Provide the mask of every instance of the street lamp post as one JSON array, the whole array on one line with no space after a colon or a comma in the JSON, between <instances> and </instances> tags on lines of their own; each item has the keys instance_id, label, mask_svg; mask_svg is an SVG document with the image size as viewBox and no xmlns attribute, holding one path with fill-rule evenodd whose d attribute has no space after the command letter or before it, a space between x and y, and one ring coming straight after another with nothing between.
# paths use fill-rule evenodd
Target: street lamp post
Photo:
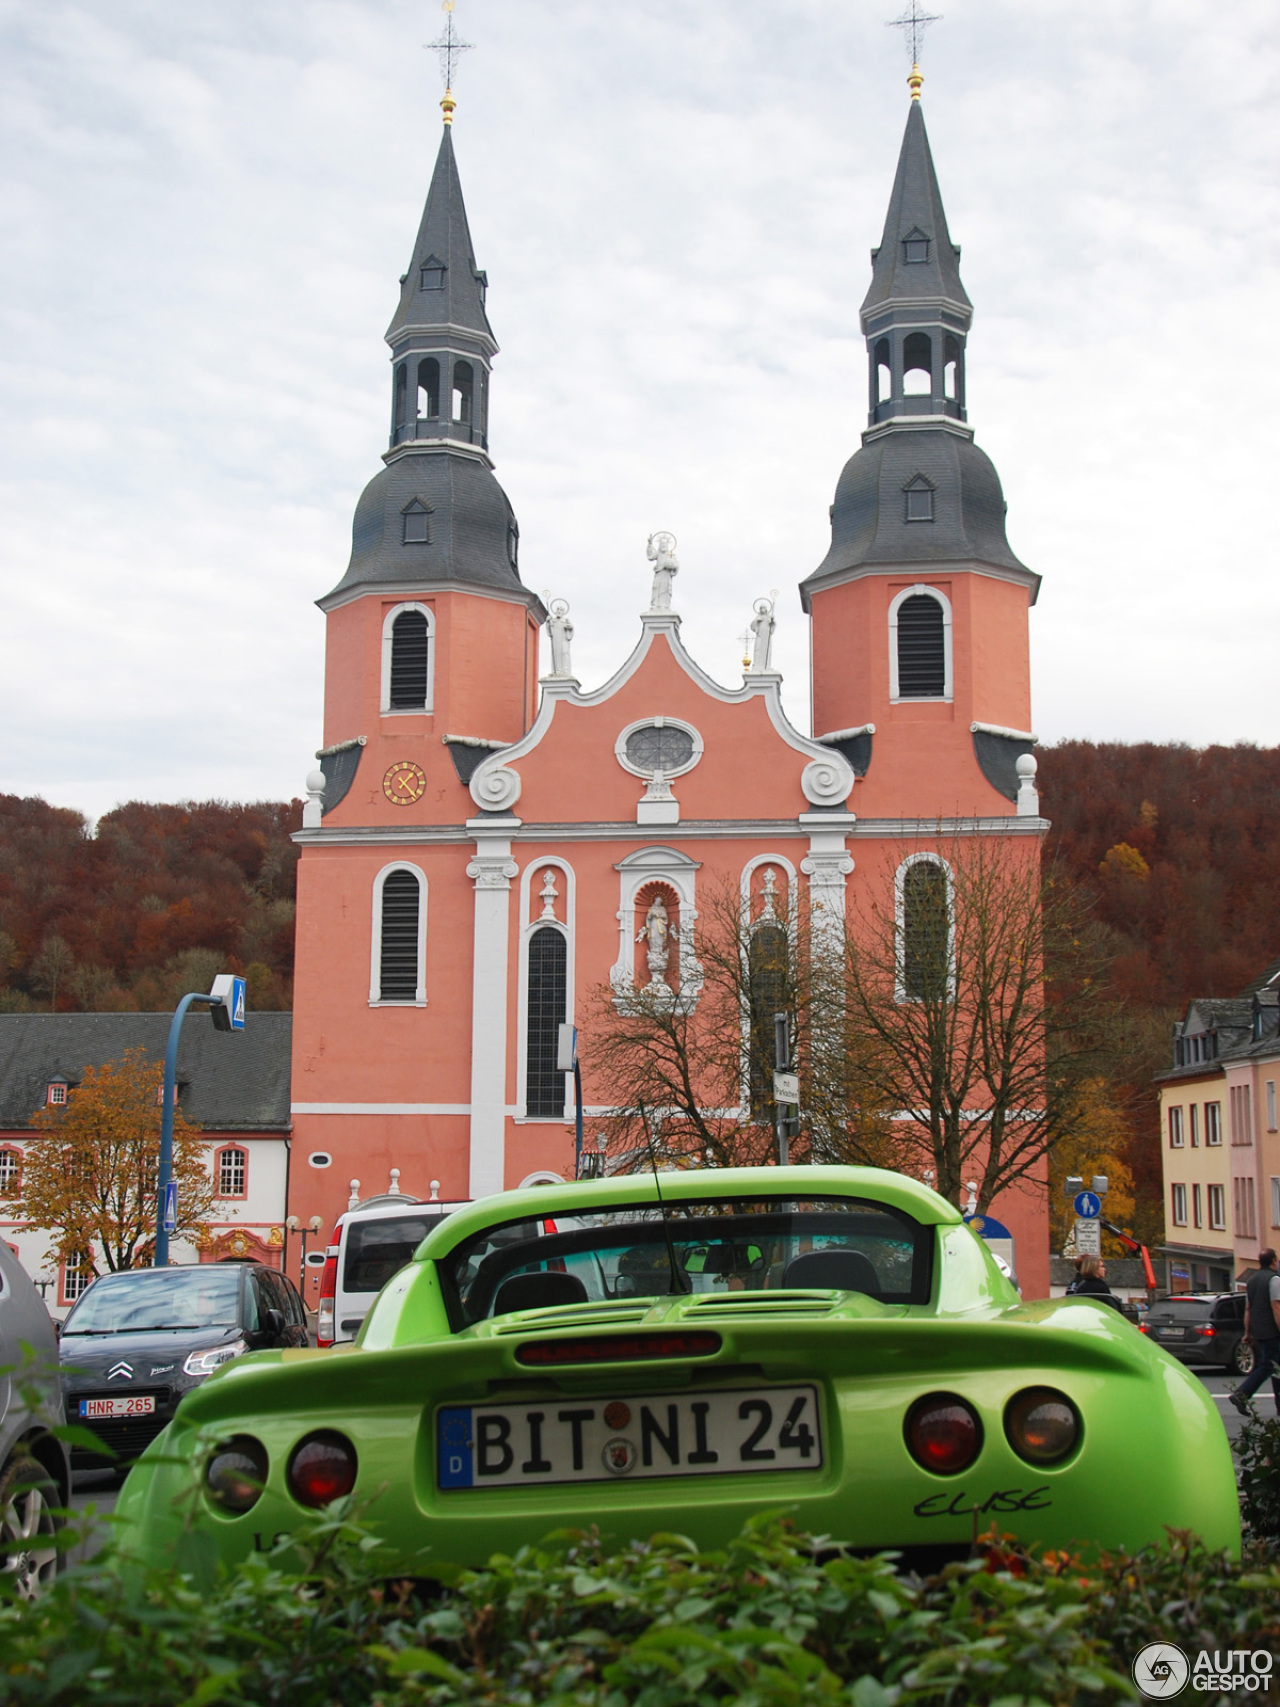
<instances>
[{"instance_id":1,"label":"street lamp post","mask_svg":"<svg viewBox=\"0 0 1280 1707\"><path fill-rule=\"evenodd\" d=\"M323 1224L323 1218L319 1215L313 1215L307 1224L303 1225L297 1216L291 1214L285 1219L286 1235L291 1232L300 1233L302 1242L300 1255L299 1286L300 1293L304 1290L306 1277L306 1249L308 1236L319 1232Z\"/></svg>"},{"instance_id":2,"label":"street lamp post","mask_svg":"<svg viewBox=\"0 0 1280 1707\"><path fill-rule=\"evenodd\" d=\"M176 1192L171 1191L172 1173L174 1107L176 1096L176 1058L182 1022L192 1003L208 1004L216 1030L243 1030L245 1009L245 980L231 975L219 975L210 993L188 992L178 1003L169 1028L164 1065L161 1136L157 1182L157 1211L153 1266L159 1268L169 1265L169 1236L176 1223Z\"/></svg>"}]
</instances>

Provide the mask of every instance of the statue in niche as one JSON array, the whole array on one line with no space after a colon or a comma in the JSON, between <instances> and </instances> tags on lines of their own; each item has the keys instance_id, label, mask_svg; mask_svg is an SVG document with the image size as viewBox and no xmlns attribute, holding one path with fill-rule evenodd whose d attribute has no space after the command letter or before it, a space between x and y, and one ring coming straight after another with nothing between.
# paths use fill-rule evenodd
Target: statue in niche
<instances>
[{"instance_id":1,"label":"statue in niche","mask_svg":"<svg viewBox=\"0 0 1280 1707\"><path fill-rule=\"evenodd\" d=\"M755 615L749 629L753 637L752 644L751 673L764 673L772 670L771 657L772 643L776 625L773 599L761 598L754 606Z\"/></svg>"},{"instance_id":2,"label":"statue in niche","mask_svg":"<svg viewBox=\"0 0 1280 1707\"><path fill-rule=\"evenodd\" d=\"M757 923L777 923L777 916L775 905L777 894L777 881L775 869L767 866L763 872L761 910Z\"/></svg>"},{"instance_id":3,"label":"statue in niche","mask_svg":"<svg viewBox=\"0 0 1280 1707\"><path fill-rule=\"evenodd\" d=\"M654 565L650 610L663 611L672 609L673 579L680 566L674 554L676 543L675 536L668 532L657 532L649 536L646 553L647 557Z\"/></svg>"},{"instance_id":4,"label":"statue in niche","mask_svg":"<svg viewBox=\"0 0 1280 1707\"><path fill-rule=\"evenodd\" d=\"M547 624L551 656L551 677L572 678L570 647L574 632L574 627L568 616L569 603L562 599L557 599L549 605Z\"/></svg>"},{"instance_id":5,"label":"statue in niche","mask_svg":"<svg viewBox=\"0 0 1280 1707\"><path fill-rule=\"evenodd\" d=\"M679 941L679 933L671 921L661 893L655 895L648 908L643 925L636 938L637 942L647 942L647 962L653 984L665 985L670 953L669 946L671 940Z\"/></svg>"}]
</instances>

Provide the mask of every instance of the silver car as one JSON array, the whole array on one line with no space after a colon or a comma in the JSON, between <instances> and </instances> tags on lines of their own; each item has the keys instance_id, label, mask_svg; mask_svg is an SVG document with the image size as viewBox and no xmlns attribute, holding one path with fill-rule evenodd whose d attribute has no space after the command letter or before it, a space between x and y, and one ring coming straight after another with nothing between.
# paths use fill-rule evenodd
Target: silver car
<instances>
[{"instance_id":1,"label":"silver car","mask_svg":"<svg viewBox=\"0 0 1280 1707\"><path fill-rule=\"evenodd\" d=\"M69 1458L64 1444L53 1431L62 1425L58 1346L53 1325L37 1289L8 1246L0 1240L0 1572L11 1578L18 1597L31 1600L50 1586L63 1560L56 1541L61 1510L67 1506L70 1494Z\"/></svg>"}]
</instances>

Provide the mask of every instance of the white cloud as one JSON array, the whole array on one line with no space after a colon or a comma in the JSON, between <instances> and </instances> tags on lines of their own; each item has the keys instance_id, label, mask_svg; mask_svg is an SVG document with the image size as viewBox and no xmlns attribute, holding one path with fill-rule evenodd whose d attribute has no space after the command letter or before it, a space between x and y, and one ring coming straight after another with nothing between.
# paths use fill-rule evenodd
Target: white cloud
<instances>
[{"instance_id":1,"label":"white cloud","mask_svg":"<svg viewBox=\"0 0 1280 1707\"><path fill-rule=\"evenodd\" d=\"M276 797L298 792L319 738L323 623L311 601L341 578L355 499L385 444L389 374L380 340L411 245L439 134L433 6L394 0L237 0L179 9L158 0L0 1L0 254L1 710L8 736L0 786L100 812L122 797ZM654 0L640 8L561 0L461 0L455 18L478 51L463 60L455 141L499 341L490 429L499 474L520 515L525 579L572 599L578 673L601 681L628 651L647 588L644 538L659 525L679 534L685 638L712 673L732 681L753 596L781 588L779 645L792 715L805 723L807 643L794 587L825 553L827 504L864 421L865 357L856 322L905 120L904 61L881 5L830 0ZM928 38L926 107L943 193L977 315L969 356L970 417L1003 477L1014 549L1046 578L1034 623L1036 724L1042 736L1280 741L1271 665L1280 614L1271 513L1280 359L1270 329L1280 255L1273 95L1280 55L1273 7L1242 0L1229 27L1197 0L966 0Z\"/></svg>"}]
</instances>

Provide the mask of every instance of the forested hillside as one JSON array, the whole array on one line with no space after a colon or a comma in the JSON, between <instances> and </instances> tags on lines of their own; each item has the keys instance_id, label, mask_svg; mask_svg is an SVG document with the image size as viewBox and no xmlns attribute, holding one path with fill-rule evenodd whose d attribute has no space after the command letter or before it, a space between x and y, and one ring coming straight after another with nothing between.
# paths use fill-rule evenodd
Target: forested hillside
<instances>
[{"instance_id":1,"label":"forested hillside","mask_svg":"<svg viewBox=\"0 0 1280 1707\"><path fill-rule=\"evenodd\" d=\"M0 795L0 1010L164 1010L189 988L206 989L217 971L242 971L248 978L251 1005L259 1009L286 1009L291 1005L296 851L289 837L301 822L301 803L236 803L126 804L101 818L92 835L82 814L34 799Z\"/></svg>"}]
</instances>

